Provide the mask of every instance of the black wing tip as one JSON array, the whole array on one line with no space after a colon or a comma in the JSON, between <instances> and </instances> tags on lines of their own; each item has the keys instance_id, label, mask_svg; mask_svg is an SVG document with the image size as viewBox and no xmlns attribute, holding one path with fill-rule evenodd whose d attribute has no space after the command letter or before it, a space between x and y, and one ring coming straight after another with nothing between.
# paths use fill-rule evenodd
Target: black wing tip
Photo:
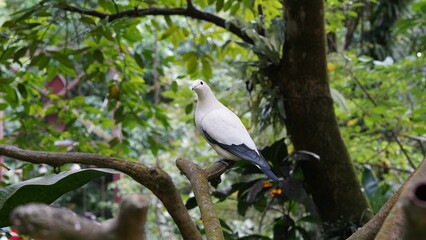
<instances>
[{"instance_id":1,"label":"black wing tip","mask_svg":"<svg viewBox=\"0 0 426 240\"><path fill-rule=\"evenodd\" d=\"M224 149L240 158L247 160L258 166L267 177L272 180L276 182L279 182L279 178L271 171L269 166L268 164L261 154L252 149L251 149L244 144L236 145L235 144L229 145L224 144L219 142L214 139L203 129L202 128L203 133L206 138L210 143L217 144Z\"/></svg>"},{"instance_id":2,"label":"black wing tip","mask_svg":"<svg viewBox=\"0 0 426 240\"><path fill-rule=\"evenodd\" d=\"M276 182L279 182L280 181L278 177L269 169L260 168L265 175L270 179Z\"/></svg>"}]
</instances>

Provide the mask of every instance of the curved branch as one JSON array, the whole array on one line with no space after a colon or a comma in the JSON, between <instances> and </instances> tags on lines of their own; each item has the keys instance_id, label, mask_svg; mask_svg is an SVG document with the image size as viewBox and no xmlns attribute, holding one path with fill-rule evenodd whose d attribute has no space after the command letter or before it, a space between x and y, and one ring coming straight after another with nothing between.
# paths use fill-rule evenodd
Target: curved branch
<instances>
[{"instance_id":1,"label":"curved branch","mask_svg":"<svg viewBox=\"0 0 426 240\"><path fill-rule=\"evenodd\" d=\"M24 150L13 146L0 144L0 154L17 159L37 164L45 163L55 167L61 166L67 163L78 163L114 169L122 172L128 175L141 184L149 189L160 199L178 227L184 239L192 239L197 240L202 239L199 232L188 213L179 193L174 184L170 176L163 170L157 167L148 167L141 163L104 156L99 154L72 152L51 152Z\"/></svg>"},{"instance_id":2,"label":"curved branch","mask_svg":"<svg viewBox=\"0 0 426 240\"><path fill-rule=\"evenodd\" d=\"M60 9L67 11L96 17L102 19L108 18L108 21L113 21L117 19L128 17L128 18L160 15L165 16L177 15L190 17L196 19L201 20L212 23L231 32L240 38L245 42L250 44L254 43L252 39L240 28L224 19L214 14L198 10L198 9L193 6L191 1L188 1L188 8L152 8L134 9L121 11L113 14L108 14L89 9L82 8L68 5L61 5Z\"/></svg>"},{"instance_id":3,"label":"curved branch","mask_svg":"<svg viewBox=\"0 0 426 240\"><path fill-rule=\"evenodd\" d=\"M194 194L200 210L203 223L206 233L208 239L224 239L222 229L218 218L215 213L212 200L209 191L209 187L206 172L197 165L185 159L180 158L176 160L176 164L183 174L188 178L191 183Z\"/></svg>"}]
</instances>

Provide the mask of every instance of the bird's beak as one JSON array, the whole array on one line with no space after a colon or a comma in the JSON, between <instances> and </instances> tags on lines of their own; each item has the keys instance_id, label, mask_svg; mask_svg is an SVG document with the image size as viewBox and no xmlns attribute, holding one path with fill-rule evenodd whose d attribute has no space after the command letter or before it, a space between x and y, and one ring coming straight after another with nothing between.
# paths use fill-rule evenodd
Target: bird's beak
<instances>
[{"instance_id":1,"label":"bird's beak","mask_svg":"<svg viewBox=\"0 0 426 240\"><path fill-rule=\"evenodd\" d=\"M197 87L198 86L191 86L191 90L195 90Z\"/></svg>"}]
</instances>

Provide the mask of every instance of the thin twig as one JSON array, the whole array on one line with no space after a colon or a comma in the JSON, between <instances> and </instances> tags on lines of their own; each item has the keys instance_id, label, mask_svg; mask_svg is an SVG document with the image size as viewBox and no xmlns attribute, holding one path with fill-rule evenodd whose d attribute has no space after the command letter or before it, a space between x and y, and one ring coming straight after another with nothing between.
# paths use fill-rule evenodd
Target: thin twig
<instances>
[{"instance_id":1,"label":"thin twig","mask_svg":"<svg viewBox=\"0 0 426 240\"><path fill-rule=\"evenodd\" d=\"M415 169L416 167L414 163L410 157L408 153L402 144L399 140L395 133L393 135L394 140L396 141L400 148L400 149L403 153L407 159L412 168Z\"/></svg>"},{"instance_id":2,"label":"thin twig","mask_svg":"<svg viewBox=\"0 0 426 240\"><path fill-rule=\"evenodd\" d=\"M187 9L194 9L195 8L192 2L192 0L187 0Z\"/></svg>"},{"instance_id":3,"label":"thin twig","mask_svg":"<svg viewBox=\"0 0 426 240\"><path fill-rule=\"evenodd\" d=\"M422 153L424 157L425 159L426 157L426 150L424 146L423 147L423 142L426 142L426 138L419 136L413 136L402 134L404 135L399 135L403 137L404 137L417 141L420 147Z\"/></svg>"},{"instance_id":4,"label":"thin twig","mask_svg":"<svg viewBox=\"0 0 426 240\"><path fill-rule=\"evenodd\" d=\"M259 234L261 232L264 218L266 216L266 212L269 210L270 210L272 204L275 198L275 196L273 197L272 198L263 212L259 223L258 230Z\"/></svg>"},{"instance_id":5,"label":"thin twig","mask_svg":"<svg viewBox=\"0 0 426 240\"><path fill-rule=\"evenodd\" d=\"M370 101L375 106L377 106L377 102L374 99L369 93L367 88L363 85L362 84L356 76L352 70L353 69L348 69L348 71L351 77L352 78L354 79L356 83L361 89ZM342 55L345 60L346 65L349 65L350 63L350 59L346 56L343 53ZM352 65L350 65L350 68L352 68Z\"/></svg>"},{"instance_id":6,"label":"thin twig","mask_svg":"<svg viewBox=\"0 0 426 240\"><path fill-rule=\"evenodd\" d=\"M355 81L357 84L362 90L370 101L375 106L377 106L377 103L376 102L369 93L366 87L364 85L363 86L359 80L351 70L351 73L350 73L352 77Z\"/></svg>"},{"instance_id":7,"label":"thin twig","mask_svg":"<svg viewBox=\"0 0 426 240\"><path fill-rule=\"evenodd\" d=\"M383 165L382 164L366 162L355 162L356 164L360 164L364 165L365 164L370 165L370 166L384 169L388 169L399 172L411 174L413 171L408 170L404 169L397 168Z\"/></svg>"}]
</instances>

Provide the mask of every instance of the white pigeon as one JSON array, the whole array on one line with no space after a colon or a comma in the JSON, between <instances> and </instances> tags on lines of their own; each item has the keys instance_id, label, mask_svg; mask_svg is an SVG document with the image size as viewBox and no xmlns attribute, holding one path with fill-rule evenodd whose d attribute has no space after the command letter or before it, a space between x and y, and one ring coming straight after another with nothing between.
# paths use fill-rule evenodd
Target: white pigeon
<instances>
[{"instance_id":1,"label":"white pigeon","mask_svg":"<svg viewBox=\"0 0 426 240\"><path fill-rule=\"evenodd\" d=\"M198 100L195 112L195 121L196 125L207 141L223 159L232 160L236 161L242 159L247 160L254 164L264 172L266 176L275 181L279 181L277 176L270 170L270 167L264 158L257 149L256 146L245 127L238 116L217 100L209 86L202 80L193 81L191 89L195 91L198 96Z\"/></svg>"}]
</instances>

